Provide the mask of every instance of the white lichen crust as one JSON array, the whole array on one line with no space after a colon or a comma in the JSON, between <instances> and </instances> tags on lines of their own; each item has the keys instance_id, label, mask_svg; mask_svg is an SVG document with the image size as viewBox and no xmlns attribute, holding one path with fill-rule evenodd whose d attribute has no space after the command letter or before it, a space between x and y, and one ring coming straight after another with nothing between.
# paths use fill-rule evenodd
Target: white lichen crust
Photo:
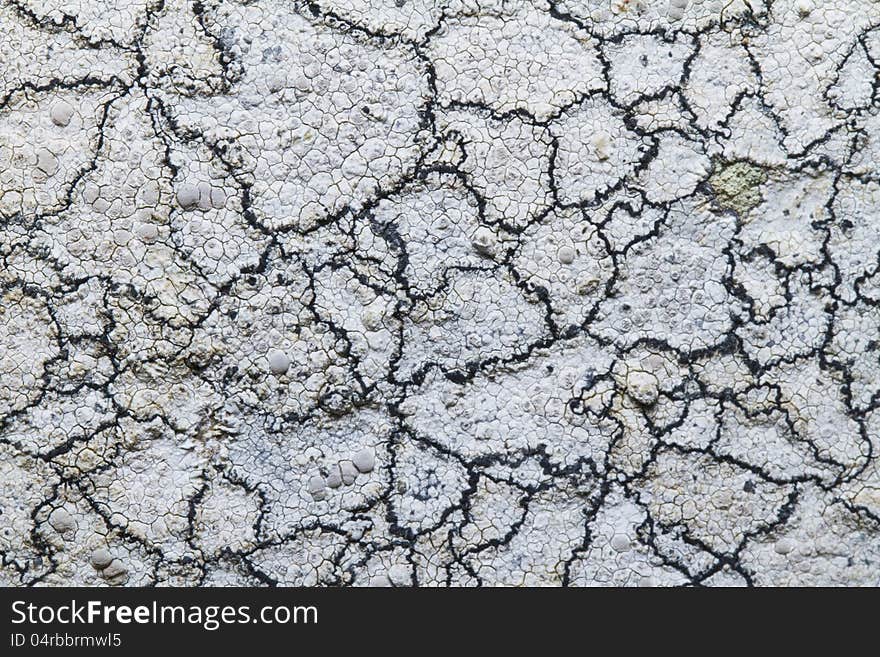
<instances>
[{"instance_id":1,"label":"white lichen crust","mask_svg":"<svg viewBox=\"0 0 880 657\"><path fill-rule=\"evenodd\" d=\"M880 567L880 4L874 0L51 0L9 0L0 7L0 585L664 585L879 585Z\"/></svg>"}]
</instances>

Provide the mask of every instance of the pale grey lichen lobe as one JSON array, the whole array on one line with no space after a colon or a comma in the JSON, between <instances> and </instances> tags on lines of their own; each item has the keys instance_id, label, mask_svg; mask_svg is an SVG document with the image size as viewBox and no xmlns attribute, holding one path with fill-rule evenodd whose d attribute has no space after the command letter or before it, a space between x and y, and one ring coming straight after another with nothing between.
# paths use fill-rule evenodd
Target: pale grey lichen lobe
<instances>
[{"instance_id":1,"label":"pale grey lichen lobe","mask_svg":"<svg viewBox=\"0 0 880 657\"><path fill-rule=\"evenodd\" d=\"M3 0L0 4L0 553L0 583L10 585L878 585L880 568L880 4L873 0L315 0L105 0L101 2Z\"/></svg>"}]
</instances>

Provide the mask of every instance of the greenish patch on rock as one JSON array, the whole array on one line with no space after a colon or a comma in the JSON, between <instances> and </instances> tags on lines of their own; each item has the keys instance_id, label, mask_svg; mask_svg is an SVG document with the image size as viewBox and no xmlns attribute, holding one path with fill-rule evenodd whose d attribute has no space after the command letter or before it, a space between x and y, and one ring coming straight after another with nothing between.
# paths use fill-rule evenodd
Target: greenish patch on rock
<instances>
[{"instance_id":1,"label":"greenish patch on rock","mask_svg":"<svg viewBox=\"0 0 880 657\"><path fill-rule=\"evenodd\" d=\"M765 183L768 177L766 172L763 168L746 161L739 161L718 166L709 182L716 194L717 199L722 207L735 211L738 215L744 215L759 205L763 198L760 187Z\"/></svg>"}]
</instances>

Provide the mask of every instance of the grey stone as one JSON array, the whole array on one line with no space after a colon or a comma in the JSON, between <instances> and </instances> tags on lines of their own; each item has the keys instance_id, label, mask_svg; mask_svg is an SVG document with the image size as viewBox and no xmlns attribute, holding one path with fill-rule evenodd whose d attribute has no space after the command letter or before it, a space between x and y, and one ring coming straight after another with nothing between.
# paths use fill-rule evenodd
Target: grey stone
<instances>
[{"instance_id":1,"label":"grey stone","mask_svg":"<svg viewBox=\"0 0 880 657\"><path fill-rule=\"evenodd\" d=\"M362 473L369 473L375 468L375 454L373 449L369 448L364 448L355 454L352 460L358 471Z\"/></svg>"},{"instance_id":2,"label":"grey stone","mask_svg":"<svg viewBox=\"0 0 880 657\"><path fill-rule=\"evenodd\" d=\"M345 485L349 485L353 484L358 475L358 471L352 461L347 460L340 462L339 466L343 482Z\"/></svg>"},{"instance_id":3,"label":"grey stone","mask_svg":"<svg viewBox=\"0 0 880 657\"><path fill-rule=\"evenodd\" d=\"M139 225L136 231L139 238L146 243L153 243L158 237L159 232L158 228L155 224L147 223Z\"/></svg>"},{"instance_id":4,"label":"grey stone","mask_svg":"<svg viewBox=\"0 0 880 657\"><path fill-rule=\"evenodd\" d=\"M187 211L195 208L199 205L199 191L197 187L188 183L184 183L179 186L176 193L176 198L179 206Z\"/></svg>"},{"instance_id":5,"label":"grey stone","mask_svg":"<svg viewBox=\"0 0 880 657\"><path fill-rule=\"evenodd\" d=\"M108 580L124 580L128 574L128 569L120 559L114 559L101 571L101 576Z\"/></svg>"},{"instance_id":6,"label":"grey stone","mask_svg":"<svg viewBox=\"0 0 880 657\"><path fill-rule=\"evenodd\" d=\"M227 199L227 194L222 188L216 187L212 187L210 193L210 203L213 208L220 209L226 206Z\"/></svg>"},{"instance_id":7,"label":"grey stone","mask_svg":"<svg viewBox=\"0 0 880 657\"><path fill-rule=\"evenodd\" d=\"M659 395L659 383L656 377L651 373L640 370L631 370L626 377L627 391L631 398L640 404L646 406L650 406L657 402Z\"/></svg>"},{"instance_id":8,"label":"grey stone","mask_svg":"<svg viewBox=\"0 0 880 657\"><path fill-rule=\"evenodd\" d=\"M288 371L290 364L290 358L284 351L277 349L272 349L267 356L270 371L274 374L279 375L283 375Z\"/></svg>"},{"instance_id":9,"label":"grey stone","mask_svg":"<svg viewBox=\"0 0 880 657\"><path fill-rule=\"evenodd\" d=\"M569 246L563 246L558 249L557 255L558 259L561 264L570 264L574 261L576 254L575 250Z\"/></svg>"},{"instance_id":10,"label":"grey stone","mask_svg":"<svg viewBox=\"0 0 880 657\"><path fill-rule=\"evenodd\" d=\"M77 528L77 524L74 518L66 509L59 507L52 511L48 519L49 523L58 533L63 534L71 532Z\"/></svg>"},{"instance_id":11,"label":"grey stone","mask_svg":"<svg viewBox=\"0 0 880 657\"><path fill-rule=\"evenodd\" d=\"M50 118L55 125L62 127L66 127L70 122L74 113L74 108L67 102L63 100L59 100L50 108Z\"/></svg>"},{"instance_id":12,"label":"grey stone","mask_svg":"<svg viewBox=\"0 0 880 657\"><path fill-rule=\"evenodd\" d=\"M630 550L631 546L630 539L626 536L621 534L617 534L612 537L610 544L613 549L618 552L625 552Z\"/></svg>"},{"instance_id":13,"label":"grey stone","mask_svg":"<svg viewBox=\"0 0 880 657\"><path fill-rule=\"evenodd\" d=\"M98 570L102 570L108 567L114 559L111 554L106 548L98 548L91 553L90 562L93 567Z\"/></svg>"},{"instance_id":14,"label":"grey stone","mask_svg":"<svg viewBox=\"0 0 880 657\"><path fill-rule=\"evenodd\" d=\"M472 243L475 249L476 250L483 255L490 256L494 254L496 238L492 230L482 225L475 233L472 239Z\"/></svg>"},{"instance_id":15,"label":"grey stone","mask_svg":"<svg viewBox=\"0 0 880 657\"><path fill-rule=\"evenodd\" d=\"M308 482L308 489L314 499L319 501L325 499L326 495L325 484L324 478L319 475L313 475Z\"/></svg>"},{"instance_id":16,"label":"grey stone","mask_svg":"<svg viewBox=\"0 0 880 657\"><path fill-rule=\"evenodd\" d=\"M330 472L326 480L326 485L332 489L336 489L340 487L343 483L342 477L342 473L338 465L335 465L330 468Z\"/></svg>"}]
</instances>

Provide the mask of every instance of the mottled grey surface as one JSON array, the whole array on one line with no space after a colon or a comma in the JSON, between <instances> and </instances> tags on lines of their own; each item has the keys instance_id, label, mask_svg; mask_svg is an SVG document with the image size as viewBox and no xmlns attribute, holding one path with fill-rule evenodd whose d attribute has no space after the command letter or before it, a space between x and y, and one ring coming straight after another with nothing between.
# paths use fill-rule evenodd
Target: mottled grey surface
<instances>
[{"instance_id":1,"label":"mottled grey surface","mask_svg":"<svg viewBox=\"0 0 880 657\"><path fill-rule=\"evenodd\" d=\"M0 583L8 585L708 585L880 585L880 93L880 3L875 0L315 0L0 0Z\"/></svg>"}]
</instances>

